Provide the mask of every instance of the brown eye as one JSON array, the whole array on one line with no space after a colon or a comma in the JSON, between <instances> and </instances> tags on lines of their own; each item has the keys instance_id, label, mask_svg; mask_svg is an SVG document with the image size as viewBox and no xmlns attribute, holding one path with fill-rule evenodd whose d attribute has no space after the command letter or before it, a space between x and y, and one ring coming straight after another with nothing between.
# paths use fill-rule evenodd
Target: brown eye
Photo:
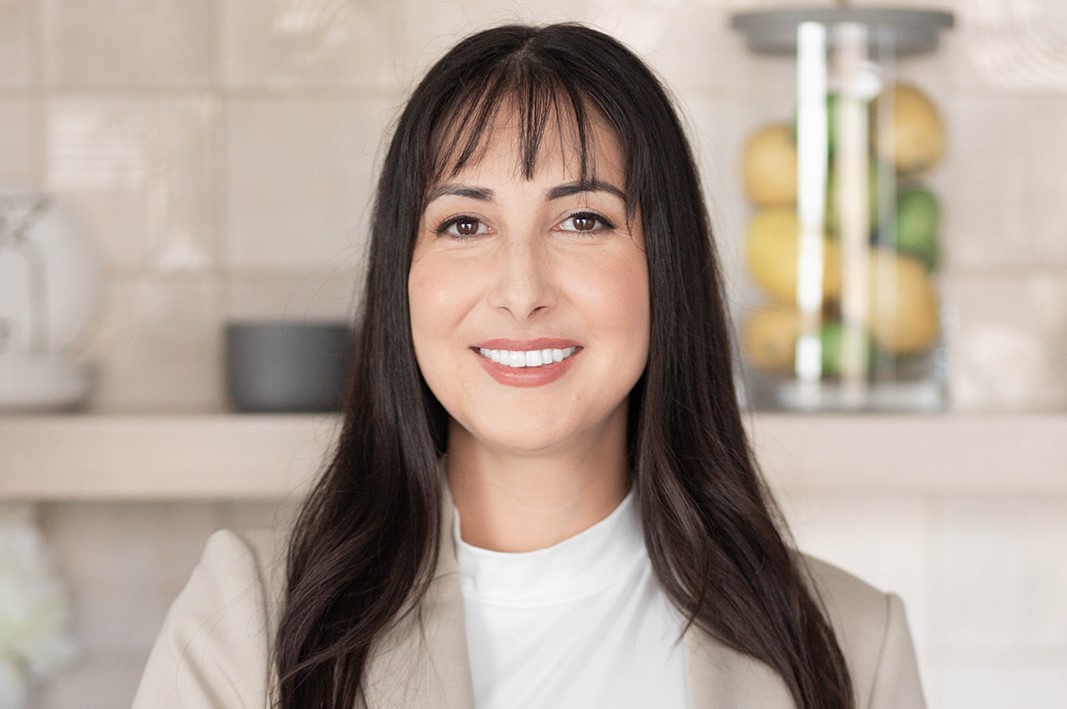
<instances>
[{"instance_id":1,"label":"brown eye","mask_svg":"<svg viewBox=\"0 0 1067 709\"><path fill-rule=\"evenodd\" d=\"M604 217L597 213L593 212L580 212L571 215L562 224L572 226L563 228L563 231L588 234L613 229L614 225Z\"/></svg>"},{"instance_id":2,"label":"brown eye","mask_svg":"<svg viewBox=\"0 0 1067 709\"><path fill-rule=\"evenodd\" d=\"M478 223L473 220L464 220L462 221L457 221L455 225L458 233L463 236L468 236L476 234Z\"/></svg>"},{"instance_id":3,"label":"brown eye","mask_svg":"<svg viewBox=\"0 0 1067 709\"><path fill-rule=\"evenodd\" d=\"M482 223L476 218L464 215L461 215L447 220L437 228L436 232L440 237L445 235L460 239L478 236L484 233Z\"/></svg>"},{"instance_id":4,"label":"brown eye","mask_svg":"<svg viewBox=\"0 0 1067 709\"><path fill-rule=\"evenodd\" d=\"M578 215L574 217L574 225L578 231L587 231L593 229L597 221L594 217L586 215Z\"/></svg>"}]
</instances>

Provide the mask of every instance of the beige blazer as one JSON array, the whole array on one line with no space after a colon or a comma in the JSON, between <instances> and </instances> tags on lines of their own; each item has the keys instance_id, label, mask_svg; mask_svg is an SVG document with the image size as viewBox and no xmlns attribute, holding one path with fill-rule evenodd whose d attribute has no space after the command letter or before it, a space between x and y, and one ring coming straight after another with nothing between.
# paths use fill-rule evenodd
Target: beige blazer
<instances>
[{"instance_id":1,"label":"beige blazer","mask_svg":"<svg viewBox=\"0 0 1067 709\"><path fill-rule=\"evenodd\" d=\"M271 640L278 617L283 583L284 540L274 532L237 533L226 530L216 532L208 542L201 561L170 610L150 656L133 704L135 709L267 708ZM413 618L390 631L369 663L362 708L475 709L465 634L464 608L451 534L451 503L447 504L442 548L436 574L424 600L422 628ZM823 561L804 557L825 600L851 673L860 709L926 709L914 651L902 601ZM796 709L783 682L768 666L727 647L693 626L684 636L688 709Z\"/></svg>"}]
</instances>

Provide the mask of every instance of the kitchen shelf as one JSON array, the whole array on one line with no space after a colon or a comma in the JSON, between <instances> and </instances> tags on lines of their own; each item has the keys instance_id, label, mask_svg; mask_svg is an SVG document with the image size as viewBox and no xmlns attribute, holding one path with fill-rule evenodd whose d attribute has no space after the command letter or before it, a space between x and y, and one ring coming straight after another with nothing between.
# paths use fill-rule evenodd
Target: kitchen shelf
<instances>
[{"instance_id":1,"label":"kitchen shelf","mask_svg":"<svg viewBox=\"0 0 1067 709\"><path fill-rule=\"evenodd\" d=\"M259 415L207 414L203 415L100 415L0 416L0 498L13 499L79 500L226 499L273 499L301 493L315 473L323 457L339 431L340 418L332 415Z\"/></svg>"},{"instance_id":2,"label":"kitchen shelf","mask_svg":"<svg viewBox=\"0 0 1067 709\"><path fill-rule=\"evenodd\" d=\"M204 414L200 415L67 415L0 416L0 500L85 500L280 499L301 494L320 469L339 432L341 419L335 415ZM805 415L758 413L745 415L756 451L771 487L784 490L994 494L1067 492L1067 413Z\"/></svg>"}]
</instances>

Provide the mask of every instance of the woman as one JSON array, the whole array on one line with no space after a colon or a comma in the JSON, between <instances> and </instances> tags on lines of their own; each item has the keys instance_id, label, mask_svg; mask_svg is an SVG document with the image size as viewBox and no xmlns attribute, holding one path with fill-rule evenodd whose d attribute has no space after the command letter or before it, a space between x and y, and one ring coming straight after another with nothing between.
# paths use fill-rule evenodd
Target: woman
<instances>
[{"instance_id":1,"label":"woman","mask_svg":"<svg viewBox=\"0 0 1067 709\"><path fill-rule=\"evenodd\" d=\"M414 91L396 126L378 187L358 361L336 454L304 506L285 550L267 536L218 532L169 616L148 664L135 707L611 707L918 708L924 705L902 601L793 549L748 445L737 404L724 295L694 160L669 98L645 65L614 39L588 28L564 25L498 27L466 38L434 66Z\"/></svg>"}]
</instances>

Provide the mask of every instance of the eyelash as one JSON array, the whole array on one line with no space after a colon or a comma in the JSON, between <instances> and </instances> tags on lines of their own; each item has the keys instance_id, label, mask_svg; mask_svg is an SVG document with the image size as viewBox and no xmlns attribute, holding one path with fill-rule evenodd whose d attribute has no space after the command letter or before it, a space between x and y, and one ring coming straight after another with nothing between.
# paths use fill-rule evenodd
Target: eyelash
<instances>
[{"instance_id":1,"label":"eyelash","mask_svg":"<svg viewBox=\"0 0 1067 709\"><path fill-rule=\"evenodd\" d=\"M437 236L448 236L454 239L461 240L468 240L480 235L476 234L448 234L447 230L459 223L470 222L481 223L477 218L467 215L458 215L447 219L438 226L435 231Z\"/></svg>"},{"instance_id":2,"label":"eyelash","mask_svg":"<svg viewBox=\"0 0 1067 709\"><path fill-rule=\"evenodd\" d=\"M612 230L616 227L610 220L598 213L590 211L580 211L569 215L564 222L579 218L591 218L601 223L602 227L586 230L562 230L571 233L584 235L597 233L608 230ZM447 236L459 240L468 240L481 235L475 234L464 235L447 233L448 229L459 223L468 222L483 223L478 218L467 215L459 215L445 220L435 230L436 236Z\"/></svg>"},{"instance_id":3,"label":"eyelash","mask_svg":"<svg viewBox=\"0 0 1067 709\"><path fill-rule=\"evenodd\" d=\"M591 218L601 223L601 227L590 230L574 230L575 233L593 233L607 230L611 230L616 227L612 222L602 215L598 213L590 211L583 211L570 214L564 222L577 218Z\"/></svg>"}]
</instances>

